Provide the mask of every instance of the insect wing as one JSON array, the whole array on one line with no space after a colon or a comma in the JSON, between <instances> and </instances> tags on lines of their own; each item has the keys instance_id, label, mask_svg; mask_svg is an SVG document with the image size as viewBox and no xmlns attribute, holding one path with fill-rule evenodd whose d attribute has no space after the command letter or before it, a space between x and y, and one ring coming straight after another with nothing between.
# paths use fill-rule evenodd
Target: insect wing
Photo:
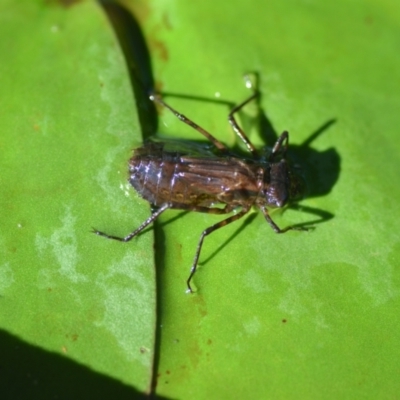
<instances>
[{"instance_id":1,"label":"insect wing","mask_svg":"<svg viewBox=\"0 0 400 400\"><path fill-rule=\"evenodd\" d=\"M179 165L177 169L178 179L190 186L192 191L214 197L223 202L229 201L229 199L240 197L240 194L245 192L252 193L256 190L254 183L254 173L250 165L246 164L243 160L237 158L229 157L224 158L220 157L213 157L207 158L188 156L181 156Z\"/></svg>"}]
</instances>

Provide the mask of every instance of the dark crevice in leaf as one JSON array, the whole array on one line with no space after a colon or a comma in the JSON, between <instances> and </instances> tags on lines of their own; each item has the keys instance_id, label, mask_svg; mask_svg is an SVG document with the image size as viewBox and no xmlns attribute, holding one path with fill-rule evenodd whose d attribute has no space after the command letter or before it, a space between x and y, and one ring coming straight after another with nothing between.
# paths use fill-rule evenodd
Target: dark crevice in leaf
<instances>
[{"instance_id":1,"label":"dark crevice in leaf","mask_svg":"<svg viewBox=\"0 0 400 400\"><path fill-rule=\"evenodd\" d=\"M114 29L125 57L126 62L130 76L132 88L136 101L139 118L142 129L142 136L145 139L155 134L157 129L157 113L154 104L149 98L149 93L153 91L154 87L154 83L149 52L142 32L138 23L130 11L115 2L103 0L100 3L105 11Z\"/></svg>"},{"instance_id":2,"label":"dark crevice in leaf","mask_svg":"<svg viewBox=\"0 0 400 400\"><path fill-rule=\"evenodd\" d=\"M144 140L154 135L157 129L157 112L153 102L149 101L149 93L153 91L154 87L154 83L149 52L143 35L139 25L135 18L130 11L115 2L102 0L100 3L105 11L115 31L125 57L126 63L128 67L132 88L136 101L139 119L142 129L142 135ZM157 382L157 374L159 363L161 338L160 323L159 324L161 311L159 302L161 297L160 293L161 287L161 275L163 267L164 242L161 229L157 229L157 224L154 224L155 228L155 248L157 249L155 261L156 265L156 286L157 296L154 358L152 371L151 386L149 389L152 398L158 398L155 394L155 390Z\"/></svg>"}]
</instances>

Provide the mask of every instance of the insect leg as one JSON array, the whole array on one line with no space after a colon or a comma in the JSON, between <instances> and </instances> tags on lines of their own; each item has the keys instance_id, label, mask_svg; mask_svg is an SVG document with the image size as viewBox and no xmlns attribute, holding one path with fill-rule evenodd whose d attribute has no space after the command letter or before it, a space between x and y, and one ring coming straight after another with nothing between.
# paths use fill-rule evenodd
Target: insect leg
<instances>
[{"instance_id":1,"label":"insect leg","mask_svg":"<svg viewBox=\"0 0 400 400\"><path fill-rule=\"evenodd\" d=\"M268 161L272 162L273 160L274 162L274 158L278 153L281 149L283 146L282 152L282 156L284 157L286 153L288 147L289 137L289 133L285 130L279 137L275 143Z\"/></svg>"},{"instance_id":2,"label":"insect leg","mask_svg":"<svg viewBox=\"0 0 400 400\"><path fill-rule=\"evenodd\" d=\"M130 233L130 234L123 238L109 235L105 233L99 231L93 228L92 232L100 236L106 237L106 238L110 239L119 240L117 241L127 242L137 235L151 223L160 216L163 212L169 208L171 208L169 203L168 203L162 206L156 211L146 220L134 231Z\"/></svg>"},{"instance_id":3,"label":"insect leg","mask_svg":"<svg viewBox=\"0 0 400 400\"><path fill-rule=\"evenodd\" d=\"M262 211L265 218L268 223L276 233L284 233L290 230L307 231L308 229L304 227L294 227L290 226L283 229L279 228L275 222L274 222L270 216L266 207L260 207L261 211Z\"/></svg>"},{"instance_id":4,"label":"insect leg","mask_svg":"<svg viewBox=\"0 0 400 400\"><path fill-rule=\"evenodd\" d=\"M216 230L229 224L239 219L245 215L249 210L249 208L243 208L240 212L235 215L231 216L204 230L201 235L199 240L194 259L191 269L191 271L186 283L188 288L187 292L193 293L190 282L196 272L198 261L200 254L203 242L205 237Z\"/></svg>"},{"instance_id":5,"label":"insect leg","mask_svg":"<svg viewBox=\"0 0 400 400\"><path fill-rule=\"evenodd\" d=\"M162 100L159 95L155 94L151 94L149 97L151 101L156 102L169 110L181 121L192 127L204 136L211 142L220 150L228 152L228 148L207 131L182 114L177 111Z\"/></svg>"},{"instance_id":6,"label":"insect leg","mask_svg":"<svg viewBox=\"0 0 400 400\"><path fill-rule=\"evenodd\" d=\"M247 104L254 99L260 94L257 91L247 99L232 109L228 116L228 120L232 127L234 131L238 136L244 143L248 149L253 155L255 157L257 156L257 152L254 146L250 141L247 136L238 124L234 116L235 113L239 111Z\"/></svg>"}]
</instances>

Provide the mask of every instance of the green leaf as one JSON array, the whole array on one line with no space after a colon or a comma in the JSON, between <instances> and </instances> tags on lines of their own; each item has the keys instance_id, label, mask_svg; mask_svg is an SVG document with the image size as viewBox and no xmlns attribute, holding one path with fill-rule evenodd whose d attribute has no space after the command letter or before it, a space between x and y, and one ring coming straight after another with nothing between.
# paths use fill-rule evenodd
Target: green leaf
<instances>
[{"instance_id":1,"label":"green leaf","mask_svg":"<svg viewBox=\"0 0 400 400\"><path fill-rule=\"evenodd\" d=\"M92 226L115 235L127 233L149 215L149 207L130 188L127 182L127 161L134 143L141 143L141 133L127 68L119 44L103 10L95 3L87 2L66 6L55 2L7 1L0 6L1 95L1 192L2 228L0 236L0 323L3 330L2 344L3 376L9 376L8 395L14 390L21 394L16 397L25 398L25 391L42 398L81 393L85 390L97 398L118 394L130 398L135 392L117 381L124 381L141 392L150 390L153 363L155 314L155 284L151 235L143 235L131 246L103 239L90 232ZM19 343L18 347L6 347L8 343ZM65 384L66 376L72 379Z\"/></svg>"},{"instance_id":2,"label":"green leaf","mask_svg":"<svg viewBox=\"0 0 400 400\"><path fill-rule=\"evenodd\" d=\"M131 152L152 129L147 126L138 92L137 69L124 59L113 29L118 30L122 46L137 48L122 38L142 34L132 31L129 18L112 27L103 10L92 2L7 2L0 6L1 59L0 72L2 175L0 253L0 316L3 362L21 371L6 375L19 391L30 390L59 392L61 385L46 383L73 376L76 387L92 388L94 396L122 393L119 397L150 391L153 354L156 350L157 395L175 398L395 398L399 390L399 284L398 259L400 255L397 208L399 165L399 67L400 13L397 3L372 0L336 3L285 1L186 2L177 0L125 1L141 25L151 56L153 78L166 101L232 147L238 142L226 119L230 103L238 104L251 94L242 82L244 72L258 72L262 99L239 113L238 120L257 146L270 145L283 130L290 131L290 158L302 165L308 182L308 194L299 207L270 213L280 227L316 221L314 230L276 235L257 212L206 237L194 283L196 294L185 294L186 282L201 231L222 218L210 215L169 211L156 223L155 238L159 311L157 348L153 347L155 332L155 298L152 233L148 230L128 244L109 241L89 233L91 225L112 235L127 235L149 216L149 207L126 183L126 164ZM161 110L158 133L177 138L200 139L199 134L176 119L168 110ZM39 380L31 363L19 362L21 352L28 358L41 360ZM172 94L209 98L219 102L186 99ZM29 381L30 385L17 385L16 376ZM66 393L74 394L75 387L65 385Z\"/></svg>"}]
</instances>

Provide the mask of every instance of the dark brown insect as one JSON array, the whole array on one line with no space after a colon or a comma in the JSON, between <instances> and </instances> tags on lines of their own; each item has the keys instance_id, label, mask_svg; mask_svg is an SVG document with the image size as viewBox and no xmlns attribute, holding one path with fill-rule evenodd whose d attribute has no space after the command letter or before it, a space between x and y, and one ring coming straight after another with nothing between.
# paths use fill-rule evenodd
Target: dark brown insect
<instances>
[{"instance_id":1,"label":"dark brown insect","mask_svg":"<svg viewBox=\"0 0 400 400\"><path fill-rule=\"evenodd\" d=\"M99 231L92 230L98 235L111 239L128 242L168 209L179 209L214 214L227 214L237 211L225 219L204 230L200 236L190 274L187 280L188 292L193 292L190 283L196 270L204 238L214 231L241 218L254 206L260 209L268 223L277 234L293 229L305 230L302 228L288 227L281 230L270 217L267 207L283 207L291 200L296 200L303 195L304 183L301 177L294 172L286 159L289 133L284 131L277 140L268 156L259 156L256 150L236 121L233 115L257 96L257 92L230 111L228 119L234 131L245 144L252 156L244 158L235 154L208 132L169 106L156 94L151 95L150 99L168 109L178 118L195 129L207 138L212 145L204 146L187 142L158 142L150 141L137 148L129 162L129 181L141 196L157 210L134 231L123 238L112 236Z\"/></svg>"}]
</instances>

